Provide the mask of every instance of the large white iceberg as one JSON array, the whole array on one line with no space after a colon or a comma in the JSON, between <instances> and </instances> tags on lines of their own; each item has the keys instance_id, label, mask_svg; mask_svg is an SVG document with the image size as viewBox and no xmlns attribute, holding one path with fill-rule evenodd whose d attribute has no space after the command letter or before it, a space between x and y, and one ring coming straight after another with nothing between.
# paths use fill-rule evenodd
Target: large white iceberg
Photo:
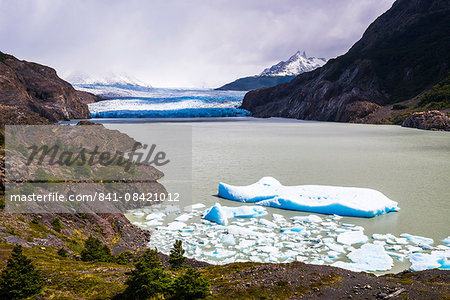
<instances>
[{"instance_id":1,"label":"large white iceberg","mask_svg":"<svg viewBox=\"0 0 450 300\"><path fill-rule=\"evenodd\" d=\"M219 183L218 194L220 197L236 201L254 203L260 205L273 207L291 210L359 217L372 217L393 211L399 211L398 203L391 200L381 193L373 189L363 188L341 187L312 185L294 186L284 186L274 178L270 177L264 177L256 183L246 186L235 186L224 183Z\"/></svg>"}]
</instances>

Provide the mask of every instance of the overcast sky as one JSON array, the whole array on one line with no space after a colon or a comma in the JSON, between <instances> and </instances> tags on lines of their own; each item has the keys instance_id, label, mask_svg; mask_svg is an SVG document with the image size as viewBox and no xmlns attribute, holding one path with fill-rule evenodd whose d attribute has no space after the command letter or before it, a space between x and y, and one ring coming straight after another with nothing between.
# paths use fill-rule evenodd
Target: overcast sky
<instances>
[{"instance_id":1,"label":"overcast sky","mask_svg":"<svg viewBox=\"0 0 450 300\"><path fill-rule=\"evenodd\" d=\"M54 67L63 78L73 72L81 72L97 76L110 73L124 73L142 80L155 87L217 87L237 78L260 73L263 69L281 60L285 60L298 50L306 51L308 55L329 58L345 53L362 35L367 26L390 7L395 0L159 0L130 0L124 1L102 0L0 0L0 50L12 54L21 59L42 63Z\"/></svg>"}]
</instances>

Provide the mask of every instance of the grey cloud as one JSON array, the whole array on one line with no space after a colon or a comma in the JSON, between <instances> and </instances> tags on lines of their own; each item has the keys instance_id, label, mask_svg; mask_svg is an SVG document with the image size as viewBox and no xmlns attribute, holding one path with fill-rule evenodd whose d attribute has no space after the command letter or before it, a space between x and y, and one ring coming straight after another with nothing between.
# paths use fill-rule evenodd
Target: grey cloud
<instances>
[{"instance_id":1,"label":"grey cloud","mask_svg":"<svg viewBox=\"0 0 450 300\"><path fill-rule=\"evenodd\" d=\"M260 73L267 66L287 58L298 50L304 50L311 55L330 58L342 54L359 39L367 26L392 5L393 0L323 0L319 1L293 0L196 0L114 1L100 0L92 1L82 0L74 1L40 0L35 1L19 0L0 0L0 26L1 50L23 59L40 62L56 68L62 76L78 70L90 74L102 74L111 72L126 73L143 80L154 86L203 86L214 87L243 76Z\"/></svg>"}]
</instances>

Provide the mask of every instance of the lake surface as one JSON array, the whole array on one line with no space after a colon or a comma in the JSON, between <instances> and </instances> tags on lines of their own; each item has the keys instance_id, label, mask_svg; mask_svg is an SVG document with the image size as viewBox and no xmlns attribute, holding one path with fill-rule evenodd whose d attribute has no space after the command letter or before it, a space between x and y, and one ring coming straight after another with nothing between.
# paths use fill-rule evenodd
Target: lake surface
<instances>
[{"instance_id":1,"label":"lake surface","mask_svg":"<svg viewBox=\"0 0 450 300\"><path fill-rule=\"evenodd\" d=\"M450 134L446 132L435 132L391 126L299 121L279 119L229 118L225 119L202 119L202 123L184 119L182 124L192 127L192 198L194 203L202 203L209 207L218 202L226 206L237 206L243 204L215 197L219 181L235 185L246 185L254 183L264 176L271 176L277 179L284 185L325 185L372 188L381 192L391 199L399 203L400 211L371 218L358 218L344 217L341 221L364 227L364 233L369 236L374 233L391 233L397 236L406 233L433 238L436 243L450 235ZM96 119L95 122L103 122L108 128L117 129L132 136L145 144L145 132L152 123L144 119L122 119L118 120ZM273 212L288 217L310 214L308 213L267 208L269 221ZM408 263L402 263L392 270L401 269ZM170 192L170 182L167 186Z\"/></svg>"}]
</instances>

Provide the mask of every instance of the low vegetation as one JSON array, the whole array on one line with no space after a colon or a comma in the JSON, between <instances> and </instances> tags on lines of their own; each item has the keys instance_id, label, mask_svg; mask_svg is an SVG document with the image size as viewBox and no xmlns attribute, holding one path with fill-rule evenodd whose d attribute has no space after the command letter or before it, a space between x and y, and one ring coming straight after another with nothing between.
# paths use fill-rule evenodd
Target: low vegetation
<instances>
[{"instance_id":1,"label":"low vegetation","mask_svg":"<svg viewBox=\"0 0 450 300\"><path fill-rule=\"evenodd\" d=\"M449 75L433 87L427 92L423 95L417 105L417 107L425 108L428 110L441 110L445 109L450 108L450 72Z\"/></svg>"}]
</instances>

